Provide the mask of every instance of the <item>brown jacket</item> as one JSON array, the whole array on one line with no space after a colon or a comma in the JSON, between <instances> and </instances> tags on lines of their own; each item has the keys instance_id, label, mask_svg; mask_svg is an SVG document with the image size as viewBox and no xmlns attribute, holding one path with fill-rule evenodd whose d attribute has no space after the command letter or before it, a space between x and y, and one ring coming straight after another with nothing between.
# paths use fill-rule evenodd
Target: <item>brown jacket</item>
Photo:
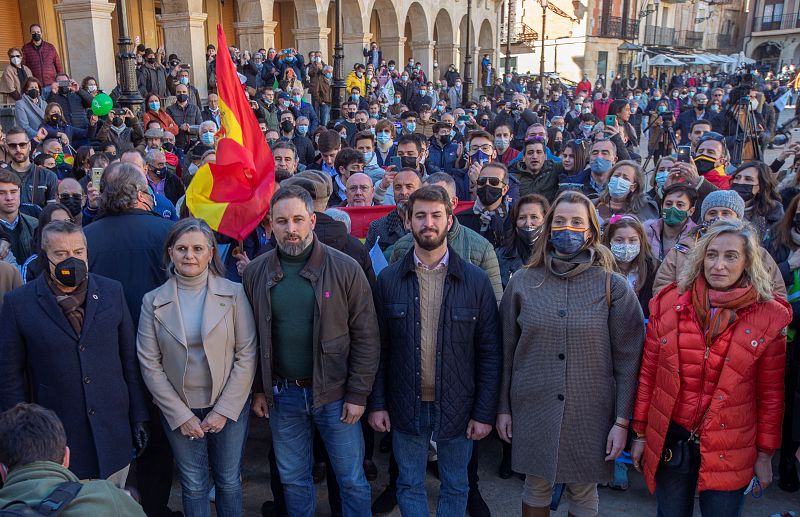
<instances>
[{"instance_id":1,"label":"brown jacket","mask_svg":"<svg viewBox=\"0 0 800 517\"><path fill-rule=\"evenodd\" d=\"M20 82L16 69L13 65L9 64L0 78L0 103L8 104L12 104L21 97L22 91L21 92L22 85ZM32 77L33 75L29 67L23 65L24 70L27 77Z\"/></svg>"},{"instance_id":2,"label":"brown jacket","mask_svg":"<svg viewBox=\"0 0 800 517\"><path fill-rule=\"evenodd\" d=\"M377 320L370 286L362 269L354 259L322 243L314 236L314 248L300 275L310 281L315 292L316 304L313 334L313 404L315 408L344 398L345 402L365 406L367 398L371 392L380 357L380 339ZM276 250L272 250L249 263L243 274L243 286L252 305L256 319L260 349L259 368L254 383L254 393L265 393L268 403L272 405L272 311L269 290L284 278Z\"/></svg>"},{"instance_id":3,"label":"brown jacket","mask_svg":"<svg viewBox=\"0 0 800 517\"><path fill-rule=\"evenodd\" d=\"M309 75L310 81L309 92L314 106L317 107L322 103L327 104L331 104L332 98L331 84L327 81L321 68L312 67L309 68Z\"/></svg>"},{"instance_id":4,"label":"brown jacket","mask_svg":"<svg viewBox=\"0 0 800 517\"><path fill-rule=\"evenodd\" d=\"M214 411L236 422L250 393L257 362L256 329L251 308L241 285L209 273L202 318L203 343L212 378L211 396ZM183 320L179 306L177 282L171 277L167 282L144 296L138 330L137 350L143 378L156 404L161 410L170 428L174 430L194 416L188 405L183 385L188 352Z\"/></svg>"},{"instance_id":5,"label":"brown jacket","mask_svg":"<svg viewBox=\"0 0 800 517\"><path fill-rule=\"evenodd\" d=\"M674 282L678 281L679 272L683 270L686 265L687 255L689 251L693 248L696 242L696 234L693 234L683 239L667 253L658 270L653 285L653 296L655 296L660 290ZM787 297L786 288L780 270L772 257L765 248L761 247L759 249L762 261L771 279L771 283L775 293L784 299Z\"/></svg>"}]
</instances>

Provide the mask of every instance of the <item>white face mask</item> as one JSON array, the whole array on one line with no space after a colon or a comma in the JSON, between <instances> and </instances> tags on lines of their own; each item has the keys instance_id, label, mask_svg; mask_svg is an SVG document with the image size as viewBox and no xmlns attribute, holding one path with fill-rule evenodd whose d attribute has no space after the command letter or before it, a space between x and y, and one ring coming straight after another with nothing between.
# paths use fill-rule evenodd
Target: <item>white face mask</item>
<instances>
[{"instance_id":1,"label":"white face mask","mask_svg":"<svg viewBox=\"0 0 800 517\"><path fill-rule=\"evenodd\" d=\"M21 57L13 57L15 58L11 58L11 63L16 66L18 66L20 65L22 61Z\"/></svg>"},{"instance_id":2,"label":"white face mask","mask_svg":"<svg viewBox=\"0 0 800 517\"><path fill-rule=\"evenodd\" d=\"M91 93L92 93L96 92L98 88L97 85L88 85L87 87L87 91Z\"/></svg>"},{"instance_id":3,"label":"white face mask","mask_svg":"<svg viewBox=\"0 0 800 517\"><path fill-rule=\"evenodd\" d=\"M758 108L759 103L757 99L751 99L750 101L751 109L755 110L759 109Z\"/></svg>"}]
</instances>

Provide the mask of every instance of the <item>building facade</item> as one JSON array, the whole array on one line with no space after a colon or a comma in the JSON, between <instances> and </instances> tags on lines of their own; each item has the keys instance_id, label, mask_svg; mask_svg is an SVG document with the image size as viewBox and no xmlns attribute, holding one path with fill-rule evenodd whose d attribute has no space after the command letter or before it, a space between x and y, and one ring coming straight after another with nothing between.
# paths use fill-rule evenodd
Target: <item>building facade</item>
<instances>
[{"instance_id":1,"label":"building facade","mask_svg":"<svg viewBox=\"0 0 800 517\"><path fill-rule=\"evenodd\" d=\"M745 53L749 57L755 59L758 64L770 66L777 70L784 64L800 63L800 0L751 0L746 27Z\"/></svg>"},{"instance_id":2,"label":"building facade","mask_svg":"<svg viewBox=\"0 0 800 517\"><path fill-rule=\"evenodd\" d=\"M167 54L174 53L191 66L194 82L205 98L205 50L208 43L216 44L216 25L221 22L230 44L245 49L293 47L305 55L314 50L321 50L328 63L332 62L335 25L335 2L331 0L118 0L126 2L128 35L150 48L165 47ZM436 63L442 74L452 62L463 75L464 58L469 51L473 58L473 78L477 77L479 58L487 53L497 63L501 0L340 0L346 72L356 62L364 62L362 51L373 41L378 42L386 60L394 59L401 68L410 56L420 62L430 78L437 78ZM45 40L55 45L70 75L78 81L90 75L98 78L101 88L110 90L115 83L115 56L118 33L117 1L103 0L3 0L0 21L0 64L5 65L8 60L5 50L13 46L21 46L30 39L29 26L34 23L41 25ZM470 27L469 44L467 48L467 27Z\"/></svg>"}]
</instances>

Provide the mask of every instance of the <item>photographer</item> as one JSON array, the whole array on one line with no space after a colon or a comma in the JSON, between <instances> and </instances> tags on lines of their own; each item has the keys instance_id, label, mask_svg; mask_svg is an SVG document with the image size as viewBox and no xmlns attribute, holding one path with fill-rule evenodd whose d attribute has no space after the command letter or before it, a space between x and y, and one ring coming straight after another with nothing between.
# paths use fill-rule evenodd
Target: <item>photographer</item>
<instances>
[{"instance_id":1,"label":"photographer","mask_svg":"<svg viewBox=\"0 0 800 517\"><path fill-rule=\"evenodd\" d=\"M702 120L708 120L713 128L715 115L706 109L708 101L707 96L702 93L698 93L693 97L692 102L694 109L683 111L678 118L675 125L676 132L679 136L679 145L689 145L690 141L691 129L695 121Z\"/></svg>"},{"instance_id":2,"label":"photographer","mask_svg":"<svg viewBox=\"0 0 800 517\"><path fill-rule=\"evenodd\" d=\"M649 156L654 162L658 162L661 157L669 155L675 151L674 146L669 134L674 125L674 114L670 108L668 99L662 98L655 105L655 110L649 112L650 120L646 132L649 132L648 147Z\"/></svg>"},{"instance_id":3,"label":"photographer","mask_svg":"<svg viewBox=\"0 0 800 517\"><path fill-rule=\"evenodd\" d=\"M718 127L719 132L725 136L725 143L731 155L732 163L737 164L751 160L760 160L762 155L760 146L765 145L767 135L764 129L764 120L758 110L758 101L756 97L757 90L751 85L745 83L733 88L729 94L728 107L722 115Z\"/></svg>"},{"instance_id":4,"label":"photographer","mask_svg":"<svg viewBox=\"0 0 800 517\"><path fill-rule=\"evenodd\" d=\"M116 148L118 153L121 154L136 147L143 141L144 137L142 127L137 117L127 108L115 108L109 115L98 132L97 139L104 144L113 144Z\"/></svg>"}]
</instances>

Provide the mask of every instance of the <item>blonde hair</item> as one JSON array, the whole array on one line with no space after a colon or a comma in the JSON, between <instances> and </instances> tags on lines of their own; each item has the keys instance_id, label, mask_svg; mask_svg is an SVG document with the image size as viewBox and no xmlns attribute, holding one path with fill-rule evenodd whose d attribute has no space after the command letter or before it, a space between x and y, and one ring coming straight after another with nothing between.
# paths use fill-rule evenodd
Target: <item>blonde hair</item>
<instances>
[{"instance_id":1,"label":"blonde hair","mask_svg":"<svg viewBox=\"0 0 800 517\"><path fill-rule=\"evenodd\" d=\"M745 267L742 278L746 280L755 290L758 295L759 301L766 301L773 298L773 289L770 276L765 267L761 258L758 232L749 222L736 220L719 220L711 226L688 254L686 266L680 274L678 285L680 292L685 292L691 289L694 282L704 271L704 260L708 249L712 241L721 235L728 234L734 234L743 238L745 255Z\"/></svg>"},{"instance_id":2,"label":"blonde hair","mask_svg":"<svg viewBox=\"0 0 800 517\"><path fill-rule=\"evenodd\" d=\"M594 264L599 266L608 272L614 272L615 261L609 249L601 243L601 230L595 207L589 199L581 193L576 191L564 191L557 198L548 211L542 229L542 236L536 240L529 263L525 267L533 268L545 265L545 257L550 251L550 234L555 211L559 204L564 203L580 204L586 208L588 214L590 235L586 240L583 249L591 249L594 253Z\"/></svg>"}]
</instances>

